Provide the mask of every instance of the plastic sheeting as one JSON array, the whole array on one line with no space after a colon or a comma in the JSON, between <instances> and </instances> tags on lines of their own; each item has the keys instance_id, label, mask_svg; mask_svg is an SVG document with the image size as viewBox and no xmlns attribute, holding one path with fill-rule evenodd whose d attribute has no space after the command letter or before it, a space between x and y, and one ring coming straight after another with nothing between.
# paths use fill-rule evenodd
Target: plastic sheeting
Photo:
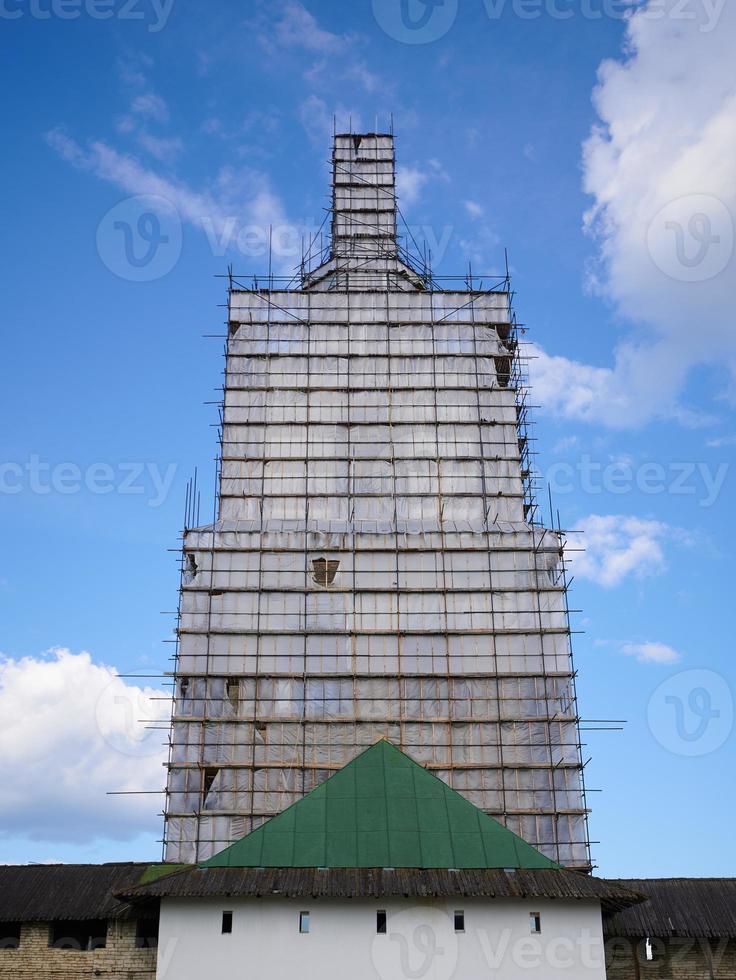
<instances>
[{"instance_id":1,"label":"plastic sheeting","mask_svg":"<svg viewBox=\"0 0 736 980\"><path fill-rule=\"evenodd\" d=\"M219 511L215 525L187 532L167 810L167 859L204 859L290 804L379 738L388 738L556 860L584 867L588 857L560 536L526 523L522 433L518 430L517 393L509 384L508 296L499 294L383 292L235 293L231 297ZM320 583L313 564L322 560L337 563L333 581Z\"/></svg>"}]
</instances>

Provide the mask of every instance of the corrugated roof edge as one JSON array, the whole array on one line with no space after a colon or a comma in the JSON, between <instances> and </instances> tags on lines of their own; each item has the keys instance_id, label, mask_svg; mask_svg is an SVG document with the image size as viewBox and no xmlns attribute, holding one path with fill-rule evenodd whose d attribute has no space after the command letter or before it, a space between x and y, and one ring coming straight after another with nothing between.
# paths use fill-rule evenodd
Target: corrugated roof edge
<instances>
[{"instance_id":1,"label":"corrugated roof edge","mask_svg":"<svg viewBox=\"0 0 736 980\"><path fill-rule=\"evenodd\" d=\"M274 896L285 898L432 898L455 897L505 899L598 900L609 915L645 900L644 896L615 883L565 869L539 869L508 871L493 869L378 869L210 868L194 867L167 876L149 884L125 890L117 896L131 902L153 898L203 898L225 896L236 898L260 898Z\"/></svg>"},{"instance_id":2,"label":"corrugated roof edge","mask_svg":"<svg viewBox=\"0 0 736 980\"><path fill-rule=\"evenodd\" d=\"M613 883L622 887L633 889L644 895L645 900L637 906L622 910L605 921L604 930L608 937L641 939L646 937L662 939L674 937L690 939L736 939L736 878L681 878L617 879Z\"/></svg>"},{"instance_id":3,"label":"corrugated roof edge","mask_svg":"<svg viewBox=\"0 0 736 980\"><path fill-rule=\"evenodd\" d=\"M117 898L117 893L137 886L151 862L117 862L104 864L0 865L0 922L50 922L64 920L82 920L103 918L122 919L130 917L130 907Z\"/></svg>"}]
</instances>

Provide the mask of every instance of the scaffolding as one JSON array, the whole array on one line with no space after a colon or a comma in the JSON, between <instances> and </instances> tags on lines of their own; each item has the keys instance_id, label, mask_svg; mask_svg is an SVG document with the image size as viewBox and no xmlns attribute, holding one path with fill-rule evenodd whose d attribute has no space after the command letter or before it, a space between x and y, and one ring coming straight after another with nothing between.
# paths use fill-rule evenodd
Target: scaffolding
<instances>
[{"instance_id":1,"label":"scaffolding","mask_svg":"<svg viewBox=\"0 0 736 980\"><path fill-rule=\"evenodd\" d=\"M212 525L185 529L166 806L165 858L185 862L205 859L294 802L379 738L387 738L477 805L565 867L590 869L585 791L567 599L563 532L542 525L536 508L522 331L513 314L510 277L438 279L425 255L418 260L399 242L393 135L335 135L330 247L310 242L295 281L270 276L247 282L230 274L216 513Z\"/></svg>"}]
</instances>

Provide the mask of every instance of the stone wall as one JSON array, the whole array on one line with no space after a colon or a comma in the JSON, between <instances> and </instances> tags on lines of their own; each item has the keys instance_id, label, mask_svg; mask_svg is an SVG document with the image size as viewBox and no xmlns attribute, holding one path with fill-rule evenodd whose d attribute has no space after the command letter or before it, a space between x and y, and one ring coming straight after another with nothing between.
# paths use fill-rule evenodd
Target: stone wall
<instances>
[{"instance_id":1,"label":"stone wall","mask_svg":"<svg viewBox=\"0 0 736 980\"><path fill-rule=\"evenodd\" d=\"M82 980L100 976L108 980L154 980L156 972L156 949L136 949L136 922L125 920L108 920L106 947L91 952L49 948L49 923L23 923L19 949L0 949L0 980Z\"/></svg>"},{"instance_id":2,"label":"stone wall","mask_svg":"<svg viewBox=\"0 0 736 980\"><path fill-rule=\"evenodd\" d=\"M736 940L668 938L663 940L652 939L652 960L647 959L647 938L640 939L606 937L606 952L607 980L736 980Z\"/></svg>"}]
</instances>

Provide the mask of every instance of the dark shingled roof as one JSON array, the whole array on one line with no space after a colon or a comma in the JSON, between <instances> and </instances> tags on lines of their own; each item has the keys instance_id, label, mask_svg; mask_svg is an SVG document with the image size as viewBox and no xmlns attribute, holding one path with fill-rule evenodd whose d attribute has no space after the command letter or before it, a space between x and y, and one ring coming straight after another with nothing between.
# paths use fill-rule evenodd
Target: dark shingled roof
<instances>
[{"instance_id":1,"label":"dark shingled roof","mask_svg":"<svg viewBox=\"0 0 736 980\"><path fill-rule=\"evenodd\" d=\"M605 933L610 937L642 938L647 937L663 939L668 937L736 939L736 878L671 878L667 879L622 879L610 882L642 894L648 899L643 903L619 912L605 922Z\"/></svg>"},{"instance_id":2,"label":"dark shingled roof","mask_svg":"<svg viewBox=\"0 0 736 980\"><path fill-rule=\"evenodd\" d=\"M493 869L368 869L190 868L172 871L173 866L128 863L121 864L0 866L0 921L11 922L134 917L156 905L160 897L202 898L223 896L242 897L384 898L396 897L423 898L442 897L599 900L605 912L605 935L639 939L666 937L736 939L736 879L632 879L604 880L570 871L539 869L508 871Z\"/></svg>"},{"instance_id":3,"label":"dark shingled roof","mask_svg":"<svg viewBox=\"0 0 736 980\"><path fill-rule=\"evenodd\" d=\"M133 862L98 865L52 865L0 866L0 922L46 922L62 920L79 920L126 917L130 912L129 906L114 896L117 892L131 888L138 884L149 865Z\"/></svg>"},{"instance_id":4,"label":"dark shingled roof","mask_svg":"<svg viewBox=\"0 0 736 980\"><path fill-rule=\"evenodd\" d=\"M641 897L619 884L570 871L551 869L507 871L495 869L374 869L216 868L208 867L183 870L120 894L127 899L158 897L202 898L219 896L238 897L268 897L356 898L425 897L546 898L564 900L600 900L606 910L613 912L639 901Z\"/></svg>"}]
</instances>

